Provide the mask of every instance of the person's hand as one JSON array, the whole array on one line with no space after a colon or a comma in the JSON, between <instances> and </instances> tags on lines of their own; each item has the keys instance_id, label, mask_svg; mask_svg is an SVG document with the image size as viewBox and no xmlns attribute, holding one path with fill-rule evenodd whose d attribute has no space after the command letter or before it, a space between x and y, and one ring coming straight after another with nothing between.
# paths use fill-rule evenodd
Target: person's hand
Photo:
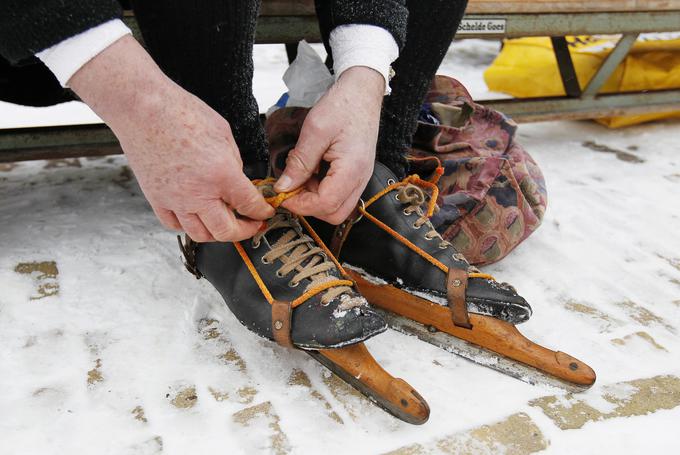
<instances>
[{"instance_id":1,"label":"person's hand","mask_svg":"<svg viewBox=\"0 0 680 455\"><path fill-rule=\"evenodd\" d=\"M277 192L290 191L302 186L304 190L283 203L284 207L297 214L305 216L313 216L333 224L339 224L350 215L372 174L379 126L380 111L386 81L377 71L364 67L353 67L343 72L339 79L311 110L304 121L296 147L289 153L284 171L274 187ZM322 160L330 164L328 171L321 181L317 175Z\"/></svg>"},{"instance_id":2,"label":"person's hand","mask_svg":"<svg viewBox=\"0 0 680 455\"><path fill-rule=\"evenodd\" d=\"M183 230L195 241L237 241L252 237L262 225L262 221L272 216L274 211L243 173L240 155L229 126L225 119L196 97L185 91L164 76L139 44L132 37L125 37L110 46L80 69L68 82L71 87L112 129L119 141L145 195L162 224L171 229Z\"/></svg>"}]
</instances>

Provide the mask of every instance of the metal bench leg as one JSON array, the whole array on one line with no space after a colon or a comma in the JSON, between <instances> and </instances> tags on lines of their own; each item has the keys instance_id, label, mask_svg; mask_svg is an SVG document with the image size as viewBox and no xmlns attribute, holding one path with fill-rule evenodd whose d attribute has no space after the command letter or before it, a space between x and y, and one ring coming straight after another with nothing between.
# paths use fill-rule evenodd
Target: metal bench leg
<instances>
[{"instance_id":1,"label":"metal bench leg","mask_svg":"<svg viewBox=\"0 0 680 455\"><path fill-rule=\"evenodd\" d=\"M558 65L565 92L567 96L577 98L581 96L581 89L579 83L578 78L569 49L569 47L565 37L551 37L552 44Z\"/></svg>"},{"instance_id":2,"label":"metal bench leg","mask_svg":"<svg viewBox=\"0 0 680 455\"><path fill-rule=\"evenodd\" d=\"M298 43L296 42L294 43L285 43L285 47L289 64L293 62L296 59L297 55Z\"/></svg>"}]
</instances>

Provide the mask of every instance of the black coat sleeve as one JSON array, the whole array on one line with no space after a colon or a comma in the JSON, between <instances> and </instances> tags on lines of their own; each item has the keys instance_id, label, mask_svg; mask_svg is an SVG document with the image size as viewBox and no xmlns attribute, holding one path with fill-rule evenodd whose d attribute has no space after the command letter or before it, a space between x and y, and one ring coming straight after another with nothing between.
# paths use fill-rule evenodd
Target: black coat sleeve
<instances>
[{"instance_id":1,"label":"black coat sleeve","mask_svg":"<svg viewBox=\"0 0 680 455\"><path fill-rule=\"evenodd\" d=\"M121 15L119 3L115 0L0 0L0 54L12 63L16 63L68 38Z\"/></svg>"},{"instance_id":2,"label":"black coat sleeve","mask_svg":"<svg viewBox=\"0 0 680 455\"><path fill-rule=\"evenodd\" d=\"M391 33L401 50L405 44L408 19L408 10L405 4L405 0L315 0L315 5L322 37L327 49L329 36L333 29L341 25L354 24L364 24L382 27Z\"/></svg>"}]
</instances>

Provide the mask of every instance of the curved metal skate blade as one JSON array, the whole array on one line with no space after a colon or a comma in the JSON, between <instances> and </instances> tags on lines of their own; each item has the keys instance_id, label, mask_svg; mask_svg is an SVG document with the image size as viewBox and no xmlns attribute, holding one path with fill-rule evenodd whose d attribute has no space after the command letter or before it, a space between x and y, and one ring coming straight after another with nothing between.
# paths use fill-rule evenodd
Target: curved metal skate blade
<instances>
[{"instance_id":1,"label":"curved metal skate blade","mask_svg":"<svg viewBox=\"0 0 680 455\"><path fill-rule=\"evenodd\" d=\"M582 392L588 389L593 385L580 385L565 381L527 365L514 361L499 354L440 331L429 329L422 324L391 312L383 310L374 306L375 310L381 314L391 328L402 333L415 336L421 340L469 360L477 364L485 366L530 384L535 385L539 384L551 386L571 392Z\"/></svg>"}]
</instances>

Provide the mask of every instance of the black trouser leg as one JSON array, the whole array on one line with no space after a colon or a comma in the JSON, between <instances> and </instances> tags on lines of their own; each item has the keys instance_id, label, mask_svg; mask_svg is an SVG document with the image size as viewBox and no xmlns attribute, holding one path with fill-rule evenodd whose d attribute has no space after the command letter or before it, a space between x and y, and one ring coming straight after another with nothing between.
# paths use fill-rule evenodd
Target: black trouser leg
<instances>
[{"instance_id":1,"label":"black trouser leg","mask_svg":"<svg viewBox=\"0 0 680 455\"><path fill-rule=\"evenodd\" d=\"M421 105L433 78L453 38L467 6L467 0L406 0L408 18L405 44L398 59L393 65L396 75L391 82L392 92L390 96L385 97L381 116L380 133L377 148L377 159L387 166L400 177L405 176L408 167L405 156L411 145ZM328 40L331 30L326 29L332 25L331 9L323 1L317 0L317 13L326 48L330 55Z\"/></svg>"},{"instance_id":2,"label":"black trouser leg","mask_svg":"<svg viewBox=\"0 0 680 455\"><path fill-rule=\"evenodd\" d=\"M223 116L229 122L249 177L264 177L268 155L264 132L259 120L259 110L252 90L253 60L252 56L257 18L260 0L213 0L209 1L171 0L133 0L133 6L148 50L164 72L181 86L201 99Z\"/></svg>"},{"instance_id":3,"label":"black trouser leg","mask_svg":"<svg viewBox=\"0 0 680 455\"><path fill-rule=\"evenodd\" d=\"M385 97L381 117L380 132L377 150L377 158L400 177L404 177L408 170L405 155L411 146L421 105L432 81L454 37L467 5L467 0L407 0L409 14L406 43L398 59L393 65L395 75L391 82L392 92L390 96Z\"/></svg>"}]
</instances>

